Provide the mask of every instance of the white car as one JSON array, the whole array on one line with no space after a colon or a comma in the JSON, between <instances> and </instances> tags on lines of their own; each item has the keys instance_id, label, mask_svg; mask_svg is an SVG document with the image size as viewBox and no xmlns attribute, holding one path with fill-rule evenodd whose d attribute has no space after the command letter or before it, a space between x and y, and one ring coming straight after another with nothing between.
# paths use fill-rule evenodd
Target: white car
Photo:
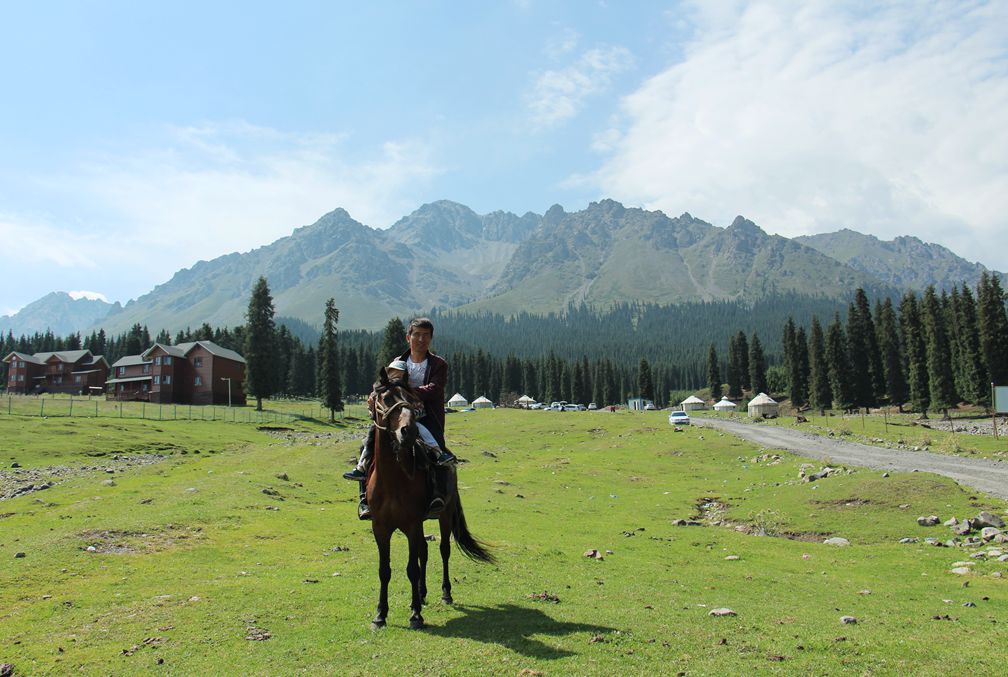
<instances>
[{"instance_id":1,"label":"white car","mask_svg":"<svg viewBox=\"0 0 1008 677\"><path fill-rule=\"evenodd\" d=\"M688 415L685 411L672 411L669 415L668 419L670 424L675 426L680 425L690 425L690 419Z\"/></svg>"}]
</instances>

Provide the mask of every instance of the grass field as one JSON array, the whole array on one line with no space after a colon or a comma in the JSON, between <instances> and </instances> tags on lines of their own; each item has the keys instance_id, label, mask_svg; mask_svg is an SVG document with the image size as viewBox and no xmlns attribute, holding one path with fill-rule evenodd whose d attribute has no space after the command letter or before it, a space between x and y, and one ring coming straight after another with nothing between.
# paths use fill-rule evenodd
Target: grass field
<instances>
[{"instance_id":1,"label":"grass field","mask_svg":"<svg viewBox=\"0 0 1008 677\"><path fill-rule=\"evenodd\" d=\"M451 561L455 606L439 603L440 558L432 546L426 631L410 631L405 538L394 538L389 627L375 633L368 628L377 599L377 558L368 524L356 521L356 487L339 476L352 465L364 421L351 415L332 426L300 418L279 432L209 421L0 416L0 481L10 483L14 472L58 473L51 488L0 501L0 661L15 665L16 674L521 674L854 674L1002 674L1008 601L1007 563L970 557L971 549L926 546L925 536L951 537L946 527L918 527L917 515L970 517L984 508L1005 515L1006 503L962 490L950 480L923 474L891 475L857 469L810 484L798 482L799 457L769 452L711 430L671 431L664 412L555 414L508 410L482 411L449 416L448 437L460 458L462 497L471 531L494 547L498 565L475 564L455 551ZM960 560L974 561L967 577L948 572ZM848 538L849 548L821 544L828 535ZM714 618L710 610L729 607L738 615ZM696 526L675 526L676 519L696 521ZM593 548L605 558L584 557Z\"/></svg>"}]
</instances>

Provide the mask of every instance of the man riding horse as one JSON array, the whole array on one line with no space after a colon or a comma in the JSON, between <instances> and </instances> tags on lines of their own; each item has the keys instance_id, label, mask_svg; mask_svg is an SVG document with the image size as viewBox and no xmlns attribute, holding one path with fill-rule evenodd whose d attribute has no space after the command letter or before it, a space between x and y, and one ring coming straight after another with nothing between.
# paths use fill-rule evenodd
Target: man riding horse
<instances>
[{"instance_id":1,"label":"man riding horse","mask_svg":"<svg viewBox=\"0 0 1008 677\"><path fill-rule=\"evenodd\" d=\"M433 323L427 318L422 317L411 320L407 333L408 350L386 368L386 376L391 383L394 375L401 379L405 374L407 383L423 404L424 410L418 421L418 430L424 442L438 450L435 489L428 513L433 516L444 508L447 483L448 466L457 460L447 448L444 437L445 416L444 409L444 399L448 373L448 363L429 349L434 330ZM360 519L370 519L370 511L363 485L373 453L375 429L373 423L363 441L357 467L344 474L344 478L362 482L361 499L358 512ZM367 400L373 413L375 392Z\"/></svg>"}]
</instances>

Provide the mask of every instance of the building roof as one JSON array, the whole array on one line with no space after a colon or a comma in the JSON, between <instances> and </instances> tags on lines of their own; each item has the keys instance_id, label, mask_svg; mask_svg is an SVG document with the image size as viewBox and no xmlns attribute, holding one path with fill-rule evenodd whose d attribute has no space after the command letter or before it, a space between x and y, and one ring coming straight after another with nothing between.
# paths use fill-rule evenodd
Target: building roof
<instances>
[{"instance_id":1,"label":"building roof","mask_svg":"<svg viewBox=\"0 0 1008 677\"><path fill-rule=\"evenodd\" d=\"M723 396L721 400L714 405L714 408L718 410L727 409L734 409L738 407L733 401L729 400L727 396Z\"/></svg>"},{"instance_id":2,"label":"building roof","mask_svg":"<svg viewBox=\"0 0 1008 677\"><path fill-rule=\"evenodd\" d=\"M37 364L43 364L32 355L16 351L14 351L4 357L3 362L9 362L16 359Z\"/></svg>"},{"instance_id":3,"label":"building roof","mask_svg":"<svg viewBox=\"0 0 1008 677\"><path fill-rule=\"evenodd\" d=\"M148 375L148 376L129 377L123 378L116 378L107 380L105 384L111 384L133 382L148 380L152 380L152 377Z\"/></svg>"},{"instance_id":4,"label":"building roof","mask_svg":"<svg viewBox=\"0 0 1008 677\"><path fill-rule=\"evenodd\" d=\"M769 405L769 404L776 405L777 402L764 393L760 392L755 398L748 403L748 406Z\"/></svg>"},{"instance_id":5,"label":"building roof","mask_svg":"<svg viewBox=\"0 0 1008 677\"><path fill-rule=\"evenodd\" d=\"M120 367L135 366L145 364L149 364L150 360L144 359L142 355L129 355L121 358L111 365L113 369Z\"/></svg>"},{"instance_id":6,"label":"building roof","mask_svg":"<svg viewBox=\"0 0 1008 677\"><path fill-rule=\"evenodd\" d=\"M484 396L480 396L473 401L473 403L491 403L491 401Z\"/></svg>"},{"instance_id":7,"label":"building roof","mask_svg":"<svg viewBox=\"0 0 1008 677\"><path fill-rule=\"evenodd\" d=\"M682 401L680 404L704 404L703 400L692 395L691 396Z\"/></svg>"},{"instance_id":8,"label":"building roof","mask_svg":"<svg viewBox=\"0 0 1008 677\"><path fill-rule=\"evenodd\" d=\"M458 401L467 402L466 398L459 393L455 393L449 400L449 402Z\"/></svg>"},{"instance_id":9,"label":"building roof","mask_svg":"<svg viewBox=\"0 0 1008 677\"><path fill-rule=\"evenodd\" d=\"M44 365L49 360L55 356L59 361L67 363L76 363L86 356L91 356L91 361L87 364L92 364L102 356L94 357L89 350L85 349L83 350L38 352L32 355L15 351L4 358L5 362L15 358L36 364Z\"/></svg>"},{"instance_id":10,"label":"building roof","mask_svg":"<svg viewBox=\"0 0 1008 677\"><path fill-rule=\"evenodd\" d=\"M208 340L201 340L197 341L182 343L173 346L157 343L142 354L146 358L156 347L160 347L166 354L177 357L184 358L197 346L201 346L215 357L219 357L245 364L245 359L238 353L232 350L224 348Z\"/></svg>"}]
</instances>

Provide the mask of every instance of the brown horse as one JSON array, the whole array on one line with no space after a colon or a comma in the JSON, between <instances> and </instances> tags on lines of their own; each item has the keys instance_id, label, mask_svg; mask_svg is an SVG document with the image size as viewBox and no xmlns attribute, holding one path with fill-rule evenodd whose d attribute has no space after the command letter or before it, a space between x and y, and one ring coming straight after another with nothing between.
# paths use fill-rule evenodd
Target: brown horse
<instances>
[{"instance_id":1,"label":"brown horse","mask_svg":"<svg viewBox=\"0 0 1008 677\"><path fill-rule=\"evenodd\" d=\"M409 550L406 572L412 587L410 627L415 630L423 627L422 606L426 601L426 569L428 550L423 528L428 506L428 473L434 469L417 439L416 415L423 407L418 397L406 387L390 386L377 396L375 403L375 424L374 457L366 488L373 532L379 555L380 596L372 628L385 626L388 609L388 584L391 577L390 544L392 534L399 529L408 538ZM443 564L442 601L453 603L449 574L450 538L454 536L457 544L464 554L477 561L493 563L493 556L468 531L457 488L457 479L454 469L450 469L445 507L438 516L440 527L440 550Z\"/></svg>"}]
</instances>

